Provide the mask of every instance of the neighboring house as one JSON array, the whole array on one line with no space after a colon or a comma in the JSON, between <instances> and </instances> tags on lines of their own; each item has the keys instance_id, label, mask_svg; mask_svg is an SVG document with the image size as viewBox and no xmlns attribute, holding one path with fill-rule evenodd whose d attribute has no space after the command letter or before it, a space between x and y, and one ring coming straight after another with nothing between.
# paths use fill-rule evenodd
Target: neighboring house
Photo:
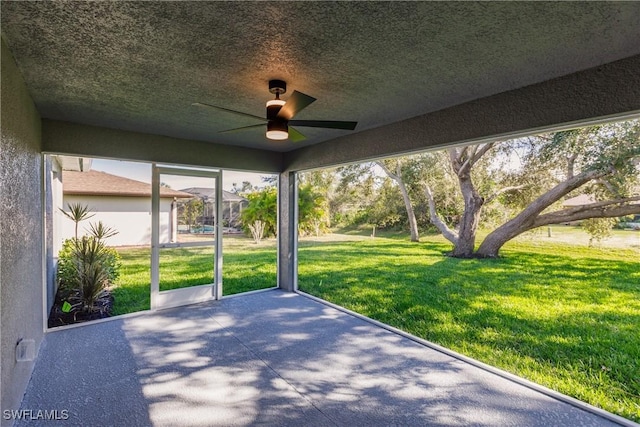
<instances>
[{"instance_id":1,"label":"neighboring house","mask_svg":"<svg viewBox=\"0 0 640 427\"><path fill-rule=\"evenodd\" d=\"M591 195L582 194L577 196L570 198L562 202L562 208L568 208L586 205L596 202L595 198ZM640 230L640 215L635 215L632 220L626 222L626 228L636 230ZM582 221L572 221L574 222L565 223L565 225L579 225ZM640 200L635 202L629 202L632 204L640 204Z\"/></svg>"},{"instance_id":2,"label":"neighboring house","mask_svg":"<svg viewBox=\"0 0 640 427\"><path fill-rule=\"evenodd\" d=\"M68 212L68 205L78 203L88 206L94 216L80 223L79 234L86 234L90 224L102 221L104 225L116 229L119 233L105 241L110 246L151 245L151 185L146 183L98 171L80 171L62 170L62 205L64 210ZM190 194L165 187L160 187L160 243L174 242L177 231L177 200L194 197ZM62 239L74 237L74 223L59 212L62 217Z\"/></svg>"},{"instance_id":3,"label":"neighboring house","mask_svg":"<svg viewBox=\"0 0 640 427\"><path fill-rule=\"evenodd\" d=\"M595 202L594 196L585 194L580 194L580 195L567 199L562 202L562 207L565 208L587 205Z\"/></svg>"},{"instance_id":4,"label":"neighboring house","mask_svg":"<svg viewBox=\"0 0 640 427\"><path fill-rule=\"evenodd\" d=\"M224 227L236 228L240 226L240 217L242 210L248 203L247 199L229 191L223 190L222 195L223 210L222 217ZM205 217L203 223L209 225L213 225L214 211L213 203L209 201L215 201L215 190L212 188L198 187L191 187L179 190L191 194L205 202Z\"/></svg>"},{"instance_id":5,"label":"neighboring house","mask_svg":"<svg viewBox=\"0 0 640 427\"><path fill-rule=\"evenodd\" d=\"M594 196L585 194L580 194L580 195L567 199L562 202L562 208L570 208L590 204L595 202ZM563 223L563 225L569 225L576 226L581 225L582 221L572 221Z\"/></svg>"}]
</instances>

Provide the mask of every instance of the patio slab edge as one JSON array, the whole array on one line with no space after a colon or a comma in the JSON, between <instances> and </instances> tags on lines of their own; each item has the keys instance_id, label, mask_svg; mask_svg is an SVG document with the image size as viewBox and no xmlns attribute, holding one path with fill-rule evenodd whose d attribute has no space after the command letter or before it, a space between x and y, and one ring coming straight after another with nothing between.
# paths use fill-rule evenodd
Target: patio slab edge
<instances>
[{"instance_id":1,"label":"patio slab edge","mask_svg":"<svg viewBox=\"0 0 640 427\"><path fill-rule=\"evenodd\" d=\"M150 309L116 315L104 318L71 324L52 327L45 326L44 330L45 334L57 332L80 327L93 325L116 320L120 320L132 318L149 314L153 314L165 310L169 310L176 307L169 307L165 309L150 310ZM221 299L225 299L265 292L276 290L278 287L272 287L260 289L223 296ZM189 305L201 304L203 302L197 302L192 304L188 304ZM210 301L214 301L213 297Z\"/></svg>"}]
</instances>

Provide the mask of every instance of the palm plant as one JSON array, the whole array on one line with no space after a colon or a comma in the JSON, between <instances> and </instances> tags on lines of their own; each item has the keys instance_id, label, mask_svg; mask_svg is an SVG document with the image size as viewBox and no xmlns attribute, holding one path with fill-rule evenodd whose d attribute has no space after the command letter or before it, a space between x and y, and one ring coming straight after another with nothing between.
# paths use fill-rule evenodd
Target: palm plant
<instances>
[{"instance_id":1,"label":"palm plant","mask_svg":"<svg viewBox=\"0 0 640 427\"><path fill-rule=\"evenodd\" d=\"M108 293L107 287L115 282L119 275L119 255L113 248L105 247L104 240L119 233L113 228L106 226L100 220L96 223L90 223L88 231L92 235L78 237L78 227L80 222L94 216L86 205L78 203L71 204L67 204L68 212L60 209L64 214L75 223L75 237L65 241L59 254L58 267L58 278L60 285L60 289L72 304L72 310L76 312L91 312L96 310L97 302Z\"/></svg>"},{"instance_id":2,"label":"palm plant","mask_svg":"<svg viewBox=\"0 0 640 427\"><path fill-rule=\"evenodd\" d=\"M68 212L61 208L59 208L61 212L75 223L75 239L78 240L78 227L80 222L84 220L88 219L94 216L96 214L91 214L88 206L77 203L68 203L67 207L69 211Z\"/></svg>"},{"instance_id":3,"label":"palm plant","mask_svg":"<svg viewBox=\"0 0 640 427\"><path fill-rule=\"evenodd\" d=\"M73 262L75 287L79 293L73 298L75 307L80 306L83 311L92 311L97 300L104 295L106 288L109 284L110 272L108 266L108 254L103 243L98 239L94 237L83 236L82 238L77 240L73 250Z\"/></svg>"},{"instance_id":4,"label":"palm plant","mask_svg":"<svg viewBox=\"0 0 640 427\"><path fill-rule=\"evenodd\" d=\"M110 227L104 225L101 220L96 223L90 223L89 231L97 240L102 241L119 233L118 231Z\"/></svg>"}]
</instances>

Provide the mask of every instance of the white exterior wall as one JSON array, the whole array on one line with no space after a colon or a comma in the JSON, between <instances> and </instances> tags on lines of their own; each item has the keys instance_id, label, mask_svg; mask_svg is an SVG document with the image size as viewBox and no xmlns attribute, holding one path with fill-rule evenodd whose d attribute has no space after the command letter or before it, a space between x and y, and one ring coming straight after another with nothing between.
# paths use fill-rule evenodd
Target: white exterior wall
<instances>
[{"instance_id":1,"label":"white exterior wall","mask_svg":"<svg viewBox=\"0 0 640 427\"><path fill-rule=\"evenodd\" d=\"M78 235L88 234L90 223L96 223L101 220L104 225L117 230L118 234L105 240L108 246L133 246L144 245L149 246L151 242L151 197L145 197L94 196L64 195L64 209L67 210L67 204L80 203L89 207L94 216L87 220L82 221L79 226ZM170 218L172 199L162 198L160 202L160 243L169 243L171 236ZM62 240L74 237L74 222L65 217L62 223Z\"/></svg>"}]
</instances>

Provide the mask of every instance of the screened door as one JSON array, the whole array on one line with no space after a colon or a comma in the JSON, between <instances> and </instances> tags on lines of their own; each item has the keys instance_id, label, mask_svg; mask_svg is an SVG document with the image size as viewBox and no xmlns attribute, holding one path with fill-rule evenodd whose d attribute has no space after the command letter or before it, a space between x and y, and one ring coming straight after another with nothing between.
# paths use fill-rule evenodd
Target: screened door
<instances>
[{"instance_id":1,"label":"screened door","mask_svg":"<svg viewBox=\"0 0 640 427\"><path fill-rule=\"evenodd\" d=\"M222 297L222 204L221 173L217 171L209 171L153 166L152 219L151 309L160 309L185 305Z\"/></svg>"}]
</instances>

